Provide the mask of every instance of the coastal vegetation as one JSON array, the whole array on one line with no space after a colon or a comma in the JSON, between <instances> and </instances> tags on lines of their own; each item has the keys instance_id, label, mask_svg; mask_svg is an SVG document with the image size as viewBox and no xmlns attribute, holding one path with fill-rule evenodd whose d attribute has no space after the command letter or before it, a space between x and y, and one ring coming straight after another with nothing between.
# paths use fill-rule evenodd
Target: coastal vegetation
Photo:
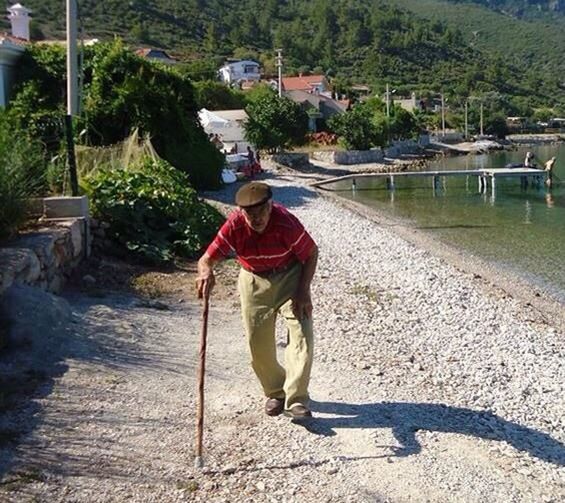
<instances>
[{"instance_id":1,"label":"coastal vegetation","mask_svg":"<svg viewBox=\"0 0 565 503\"><path fill-rule=\"evenodd\" d=\"M0 115L0 239L5 239L10 237L25 223L28 198L44 193L46 180L45 171L46 165L41 147L37 142L31 142L23 135L13 129L4 111Z\"/></svg>"},{"instance_id":2,"label":"coastal vegetation","mask_svg":"<svg viewBox=\"0 0 565 503\"><path fill-rule=\"evenodd\" d=\"M244 126L246 139L257 148L273 152L278 149L303 143L308 129L308 117L305 111L297 104L285 97L279 97L272 90L248 104L246 110L249 117Z\"/></svg>"},{"instance_id":3,"label":"coastal vegetation","mask_svg":"<svg viewBox=\"0 0 565 503\"><path fill-rule=\"evenodd\" d=\"M145 157L123 169L103 169L88 177L85 181L86 192L89 196L94 215L110 225L108 235L113 241L139 258L153 262L171 261L176 255L194 257L208 244L223 221L221 214L215 209L199 200L195 190L191 188L187 175L176 169L166 162Z\"/></svg>"},{"instance_id":4,"label":"coastal vegetation","mask_svg":"<svg viewBox=\"0 0 565 503\"><path fill-rule=\"evenodd\" d=\"M150 138L152 155L120 163L102 162L79 170L79 186L90 196L94 213L109 225L109 237L120 246L138 256L155 261L169 260L175 255L194 256L210 239L221 221L219 213L197 199L195 188L217 188L225 158L209 141L197 118L198 105L191 80L176 69L154 64L135 55L118 40L84 49L82 112L75 120L75 141L82 158L85 150L95 150L121 142L136 129L138 135ZM29 196L65 193L67 175L64 126L65 53L62 47L37 45L26 51L10 105L0 120L0 216L0 238L12 235L26 222L25 204Z\"/></svg>"},{"instance_id":5,"label":"coastal vegetation","mask_svg":"<svg viewBox=\"0 0 565 503\"><path fill-rule=\"evenodd\" d=\"M220 173L223 166L223 156L208 140L197 118L198 106L192 81L176 69L154 64L135 55L118 40L84 48L82 112L76 124L77 143L96 146L113 144L124 139L136 128L143 134L149 134L156 151L176 168L186 173L192 185L199 188L214 188L220 185ZM64 47L37 45L31 47L24 56L9 109L10 116L18 130L25 131L28 136L43 143L49 152L56 152L60 147L64 133L63 129L65 76L65 54Z\"/></svg>"}]
</instances>

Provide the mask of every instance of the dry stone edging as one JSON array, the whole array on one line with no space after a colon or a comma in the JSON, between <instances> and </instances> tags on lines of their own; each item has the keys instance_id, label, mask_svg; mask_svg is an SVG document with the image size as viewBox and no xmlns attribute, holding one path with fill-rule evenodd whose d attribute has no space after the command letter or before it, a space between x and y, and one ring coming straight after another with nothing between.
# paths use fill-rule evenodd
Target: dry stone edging
<instances>
[{"instance_id":1,"label":"dry stone edging","mask_svg":"<svg viewBox=\"0 0 565 503\"><path fill-rule=\"evenodd\" d=\"M24 284L34 286L44 290L56 293L60 292L67 278L73 270L89 252L90 246L89 234L87 230L88 220L83 217L79 218L60 220L53 222L54 226L43 228L37 231L25 234L17 238L6 247L0 249L0 297L13 284Z\"/></svg>"}]
</instances>

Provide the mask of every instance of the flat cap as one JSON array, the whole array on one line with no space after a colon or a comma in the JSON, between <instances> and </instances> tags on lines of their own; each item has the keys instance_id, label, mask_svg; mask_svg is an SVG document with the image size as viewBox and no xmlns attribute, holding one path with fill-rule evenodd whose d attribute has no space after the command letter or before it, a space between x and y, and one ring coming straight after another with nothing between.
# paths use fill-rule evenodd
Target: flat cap
<instances>
[{"instance_id":1,"label":"flat cap","mask_svg":"<svg viewBox=\"0 0 565 503\"><path fill-rule=\"evenodd\" d=\"M242 208L249 208L261 205L271 199L272 195L271 188L266 184L261 182L255 182L250 182L242 186L237 192L235 198L236 205Z\"/></svg>"}]
</instances>

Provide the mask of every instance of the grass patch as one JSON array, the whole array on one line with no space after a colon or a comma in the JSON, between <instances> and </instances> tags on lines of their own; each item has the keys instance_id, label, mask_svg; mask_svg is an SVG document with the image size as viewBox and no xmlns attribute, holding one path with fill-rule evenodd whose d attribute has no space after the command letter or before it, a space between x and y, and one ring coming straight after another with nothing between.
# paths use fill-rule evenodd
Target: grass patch
<instances>
[{"instance_id":1,"label":"grass patch","mask_svg":"<svg viewBox=\"0 0 565 503\"><path fill-rule=\"evenodd\" d=\"M195 480L192 480L188 481L178 481L176 484L176 488L179 490L187 492L194 492L198 490L199 486L198 482L194 481Z\"/></svg>"},{"instance_id":2,"label":"grass patch","mask_svg":"<svg viewBox=\"0 0 565 503\"><path fill-rule=\"evenodd\" d=\"M377 291L372 289L367 285L362 285L358 284L349 289L349 293L354 295L366 297L369 301L378 303L381 299L381 294Z\"/></svg>"}]
</instances>

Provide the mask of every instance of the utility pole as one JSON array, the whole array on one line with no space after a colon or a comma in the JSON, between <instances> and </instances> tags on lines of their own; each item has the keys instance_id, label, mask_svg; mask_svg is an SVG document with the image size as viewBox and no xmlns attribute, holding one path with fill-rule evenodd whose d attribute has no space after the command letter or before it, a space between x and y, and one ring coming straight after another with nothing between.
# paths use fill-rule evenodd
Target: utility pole
<instances>
[{"instance_id":1,"label":"utility pole","mask_svg":"<svg viewBox=\"0 0 565 503\"><path fill-rule=\"evenodd\" d=\"M464 136L467 141L468 137L468 100L466 97L465 100L464 112L465 122L465 129Z\"/></svg>"},{"instance_id":2,"label":"utility pole","mask_svg":"<svg viewBox=\"0 0 565 503\"><path fill-rule=\"evenodd\" d=\"M385 92L386 98L386 113L387 119L390 115L390 97L389 84L386 84L386 94Z\"/></svg>"},{"instance_id":3,"label":"utility pole","mask_svg":"<svg viewBox=\"0 0 565 503\"><path fill-rule=\"evenodd\" d=\"M278 94L280 98L282 95L282 49L275 49L277 53L277 60L276 65L278 69Z\"/></svg>"},{"instance_id":4,"label":"utility pole","mask_svg":"<svg viewBox=\"0 0 565 503\"><path fill-rule=\"evenodd\" d=\"M480 135L482 136L484 135L483 128L483 113L484 105L481 99L480 108Z\"/></svg>"},{"instance_id":5,"label":"utility pole","mask_svg":"<svg viewBox=\"0 0 565 503\"><path fill-rule=\"evenodd\" d=\"M442 128L442 136L445 137L445 104L444 95L445 94L441 93L441 108Z\"/></svg>"},{"instance_id":6,"label":"utility pole","mask_svg":"<svg viewBox=\"0 0 565 503\"><path fill-rule=\"evenodd\" d=\"M77 7L76 0L66 0L67 45L67 114L65 118L67 149L67 155L70 174L72 196L78 196L78 181L72 127L72 118L77 112L77 106L78 102L77 95Z\"/></svg>"}]
</instances>

